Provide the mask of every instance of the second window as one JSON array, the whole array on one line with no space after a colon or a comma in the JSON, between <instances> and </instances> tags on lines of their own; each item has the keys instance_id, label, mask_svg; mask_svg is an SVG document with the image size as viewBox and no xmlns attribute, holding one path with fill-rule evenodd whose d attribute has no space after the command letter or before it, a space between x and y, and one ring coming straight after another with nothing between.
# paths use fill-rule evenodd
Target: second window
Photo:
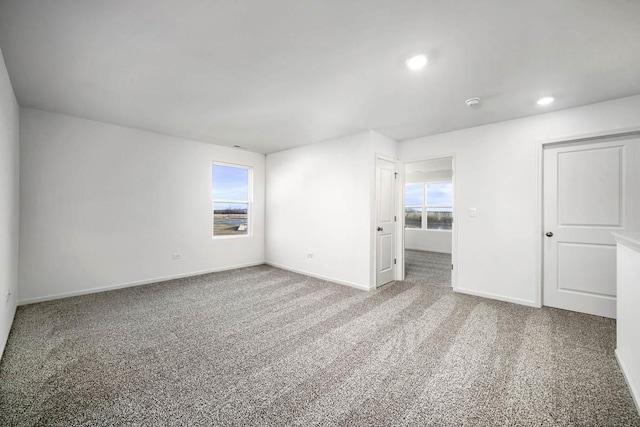
<instances>
[{"instance_id":1,"label":"second window","mask_svg":"<svg viewBox=\"0 0 640 427\"><path fill-rule=\"evenodd\" d=\"M451 182L434 182L432 183L425 183L407 184L405 191L405 228L411 228L441 230L451 230L453 221L453 188Z\"/></svg>"}]
</instances>

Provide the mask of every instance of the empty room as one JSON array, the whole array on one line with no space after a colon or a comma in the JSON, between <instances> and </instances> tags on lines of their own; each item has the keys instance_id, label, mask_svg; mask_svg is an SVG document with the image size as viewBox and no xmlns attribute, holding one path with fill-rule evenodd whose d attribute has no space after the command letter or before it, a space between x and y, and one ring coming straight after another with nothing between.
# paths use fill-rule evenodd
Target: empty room
<instances>
[{"instance_id":1,"label":"empty room","mask_svg":"<svg viewBox=\"0 0 640 427\"><path fill-rule=\"evenodd\" d=\"M627 0L455 1L416 0L270 1L247 0L0 0L0 426L214 426L218 425L383 426L640 426L640 2Z\"/></svg>"}]
</instances>

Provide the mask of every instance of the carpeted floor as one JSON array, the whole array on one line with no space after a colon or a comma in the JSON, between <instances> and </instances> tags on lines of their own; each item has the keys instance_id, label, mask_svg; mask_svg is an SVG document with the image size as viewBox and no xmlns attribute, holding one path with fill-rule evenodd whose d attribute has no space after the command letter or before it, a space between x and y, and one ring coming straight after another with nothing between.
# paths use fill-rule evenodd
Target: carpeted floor
<instances>
[{"instance_id":1,"label":"carpeted floor","mask_svg":"<svg viewBox=\"0 0 640 427\"><path fill-rule=\"evenodd\" d=\"M451 287L451 254L446 254L433 252L405 249L405 281L416 284L446 287Z\"/></svg>"},{"instance_id":2,"label":"carpeted floor","mask_svg":"<svg viewBox=\"0 0 640 427\"><path fill-rule=\"evenodd\" d=\"M0 425L104 426L109 425L348 425L521 426L640 426L640 421L614 357L615 321L556 309L535 309L451 292L444 288L398 282L369 293L263 266L19 307L0 370Z\"/></svg>"}]
</instances>

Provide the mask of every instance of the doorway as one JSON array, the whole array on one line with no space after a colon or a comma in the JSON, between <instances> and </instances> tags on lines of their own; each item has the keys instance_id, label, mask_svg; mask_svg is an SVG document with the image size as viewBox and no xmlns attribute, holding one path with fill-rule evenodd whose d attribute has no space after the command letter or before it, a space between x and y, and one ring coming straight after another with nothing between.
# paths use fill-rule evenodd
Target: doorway
<instances>
[{"instance_id":1,"label":"doorway","mask_svg":"<svg viewBox=\"0 0 640 427\"><path fill-rule=\"evenodd\" d=\"M405 164L404 187L404 280L410 283L448 288L452 287L452 266L454 215L454 174L453 157L446 157Z\"/></svg>"},{"instance_id":2,"label":"doorway","mask_svg":"<svg viewBox=\"0 0 640 427\"><path fill-rule=\"evenodd\" d=\"M640 135L604 138L588 141L551 145L543 149L543 305L612 318L616 318L616 249L613 232L640 230L640 173L637 167L640 162Z\"/></svg>"}]
</instances>

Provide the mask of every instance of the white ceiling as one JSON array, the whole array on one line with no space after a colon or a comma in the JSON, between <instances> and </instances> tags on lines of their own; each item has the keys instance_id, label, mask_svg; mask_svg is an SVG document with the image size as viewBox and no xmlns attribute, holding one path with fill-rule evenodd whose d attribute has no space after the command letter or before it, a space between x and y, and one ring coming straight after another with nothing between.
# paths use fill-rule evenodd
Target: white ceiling
<instances>
[{"instance_id":1,"label":"white ceiling","mask_svg":"<svg viewBox=\"0 0 640 427\"><path fill-rule=\"evenodd\" d=\"M640 93L640 0L480 0L328 0L322 1L286 0L109 0L0 0L0 43L20 105L225 145L242 144L254 151L267 153L370 129L400 140L571 107ZM431 60L423 72L411 72L403 65L406 56L424 51ZM550 94L557 98L552 106L543 108L534 103L539 97ZM463 103L468 97L482 97L482 107L472 110Z\"/></svg>"}]
</instances>

